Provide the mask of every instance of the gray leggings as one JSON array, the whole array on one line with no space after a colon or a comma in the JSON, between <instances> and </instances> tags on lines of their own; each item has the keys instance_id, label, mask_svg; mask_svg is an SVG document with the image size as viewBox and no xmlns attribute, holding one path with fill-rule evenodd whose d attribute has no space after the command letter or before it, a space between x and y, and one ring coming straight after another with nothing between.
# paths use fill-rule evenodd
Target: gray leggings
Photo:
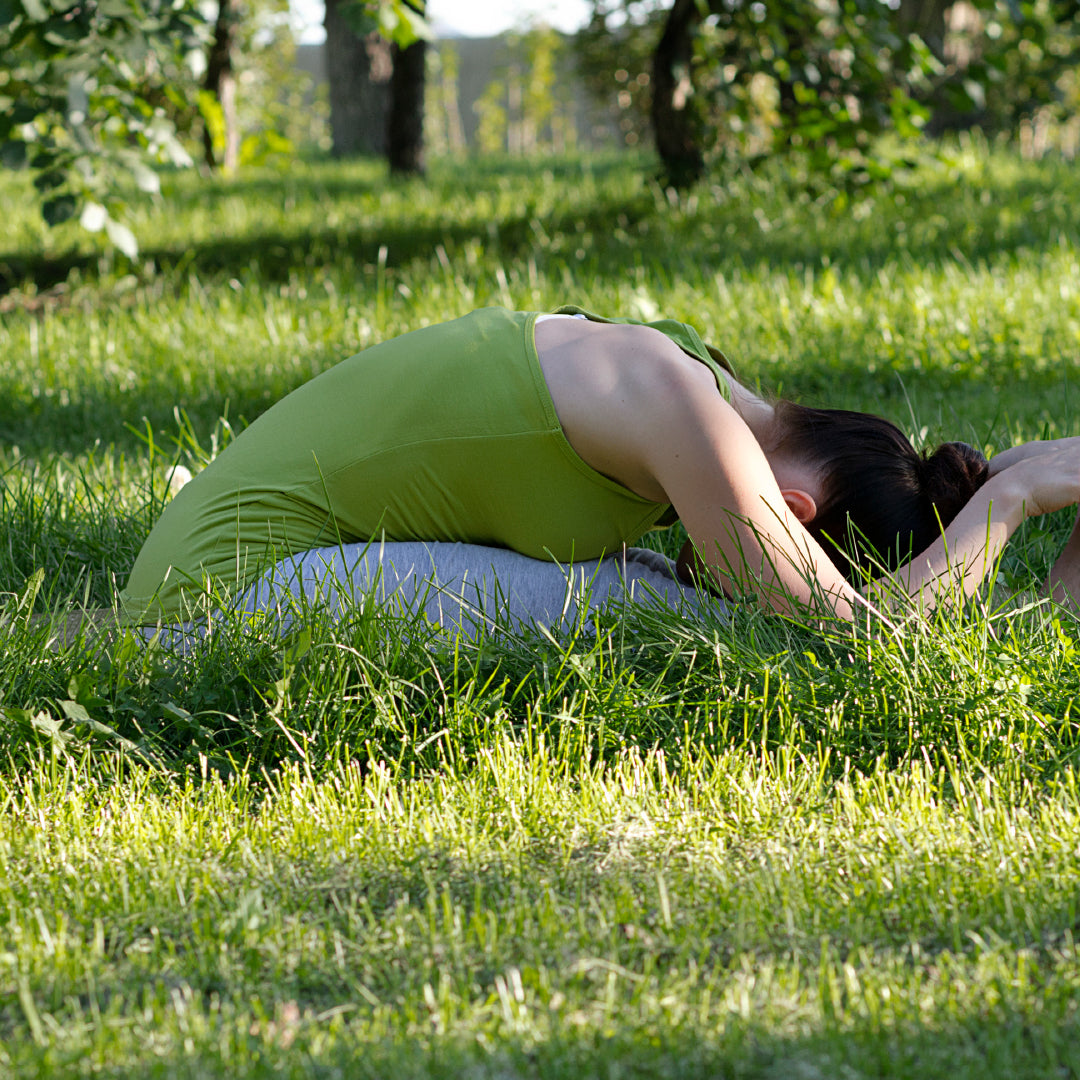
<instances>
[{"instance_id":1,"label":"gray leggings","mask_svg":"<svg viewBox=\"0 0 1080 1080\"><path fill-rule=\"evenodd\" d=\"M243 613L274 612L287 624L307 605L317 605L336 617L371 599L403 614L421 609L430 622L469 637L499 624L534 624L556 628L574 623L583 604L591 609L630 603L695 613L702 602L695 589L678 581L671 560L654 551L629 547L622 556L566 564L538 560L504 549L471 544L440 542L395 542L316 549L278 563L243 594L236 608Z\"/></svg>"},{"instance_id":2,"label":"gray leggings","mask_svg":"<svg viewBox=\"0 0 1080 1080\"><path fill-rule=\"evenodd\" d=\"M305 611L316 609L338 619L373 602L402 617L421 613L431 623L471 640L502 627L517 630L530 625L554 629L569 628L586 612L628 606L672 610L695 616L706 603L713 612L723 611L722 602L703 596L677 579L672 561L648 549L627 548L621 556L572 563L538 560L501 548L453 542L375 542L315 549L277 563L227 608L242 616L265 614L282 630L304 620ZM206 634L208 623L200 622L144 630L144 635L183 653ZM220 612L215 619L230 618Z\"/></svg>"}]
</instances>

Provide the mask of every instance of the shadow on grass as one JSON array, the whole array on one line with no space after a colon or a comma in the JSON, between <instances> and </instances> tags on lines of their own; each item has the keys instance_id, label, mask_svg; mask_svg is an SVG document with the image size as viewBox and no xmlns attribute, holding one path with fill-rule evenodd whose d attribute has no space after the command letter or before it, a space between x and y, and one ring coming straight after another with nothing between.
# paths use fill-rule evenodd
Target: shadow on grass
<instances>
[{"instance_id":1,"label":"shadow on grass","mask_svg":"<svg viewBox=\"0 0 1080 1080\"><path fill-rule=\"evenodd\" d=\"M859 223L830 200L808 212L823 226L809 233L804 227L761 226L760 217L801 193L784 190L783 180L756 194L752 184L734 192L699 190L693 214L671 206L658 187L638 184L632 191L605 190L602 182L633 167L613 161L585 169L576 162L533 163L509 160L475 165L446 164L427 181L377 182L366 175L263 176L179 188L168 197L177 215L232 197L266 200L271 204L335 202L377 189L409 195L410 189L437 203L488 192L493 184L520 190L520 212L485 220L443 220L410 225L373 218L342 227L268 228L239 238L219 237L192 245L146 246L140 260L165 274L181 269L204 277L253 273L269 285L286 281L299 270L349 263L374 264L385 245L391 266L429 265L438 244L453 255L470 240L498 250L505 263L532 257L539 267L566 262L560 249L546 250L535 242L537 223L548 237L573 237L572 248L584 247L586 257L612 269L635 264L644 242L655 248L649 264L677 278L689 263L716 269L764 264L775 267L855 264L872 272L904 252L924 264L962 259L973 262L1056 244L1061 235L1080 236L1071 208L1080 192L1074 173L1049 163L1040 172L981 186L967 178L934 177L921 187L878 193L872 220ZM72 252L56 257L0 250L0 294L28 284L42 292L67 280L74 270L92 279L99 255ZM530 182L539 176L568 186L585 175L600 181L595 199L540 221L530 201Z\"/></svg>"},{"instance_id":2,"label":"shadow on grass","mask_svg":"<svg viewBox=\"0 0 1080 1080\"><path fill-rule=\"evenodd\" d=\"M133 392L98 383L80 389L75 400L45 397L0 400L0 442L18 448L23 456L91 453L114 448L137 455L140 461L148 456L146 425L154 432L159 464L192 463L176 449L185 429L189 429L205 448L222 417L227 417L237 434L278 400L306 380L305 376L278 377L271 389L264 374L251 369L242 376L233 373L225 390L204 386L194 388L160 382ZM326 356L325 368L346 357L346 350ZM187 418L187 425L178 422L178 410Z\"/></svg>"},{"instance_id":3,"label":"shadow on grass","mask_svg":"<svg viewBox=\"0 0 1080 1080\"><path fill-rule=\"evenodd\" d=\"M324 1026L310 1012L299 1015L281 1043L282 1019L251 1022L249 1030L230 1039L235 1054L252 1055L244 1076L350 1077L359 1080L432 1080L467 1077L471 1080L559 1080L649 1078L656 1080L827 1080L868 1077L890 1080L1005 1080L1076 1076L1080 1054L1075 1048L1080 1027L1071 1017L1054 1024L1011 1010L999 1009L993 1018L971 1014L959 1020L898 1028L865 1020L800 1036L774 1034L760 1022L731 1019L710 1030L659 1021L634 1032L615 1018L591 1026L571 1016L553 1018L549 1036L413 1032L395 1041L352 1031L347 1020L331 1038L313 1039L312 1031ZM110 1068L109 1076L132 1080L157 1077L202 1079L237 1074L216 1047L178 1049L135 1066ZM211 1025L224 1044L229 1024ZM292 1002L278 1005L286 1019L292 1016ZM345 1017L353 1014L351 1002L342 1005Z\"/></svg>"},{"instance_id":4,"label":"shadow on grass","mask_svg":"<svg viewBox=\"0 0 1080 1080\"><path fill-rule=\"evenodd\" d=\"M389 248L391 266L430 260L437 244L453 247L475 238L489 244L493 240L489 222L440 222L401 226L374 218L342 228L267 228L240 239L220 238L188 246L142 246L139 262L165 274L178 268L204 276L253 271L267 283L285 282L296 269L334 264L342 260L374 263L382 246ZM487 191L494 185L526 186L542 171L546 183L570 183L585 175L601 181L615 173L626 174L627 164L613 158L584 165L575 159L545 161L539 171L535 161L508 159L481 160L468 166L448 163L430 180L385 178L372 163L360 163L359 172L347 163L345 175L328 164L313 174L295 176L285 173L194 184L182 176L166 194L171 213L179 215L212 208L223 199L262 201L275 208L271 218L280 222L280 208L295 204L320 206L380 191L408 200L411 189L437 205ZM0 295L29 284L41 292L65 282L74 270L91 280L96 275L100 255L73 251L53 257L35 253L0 250ZM554 232L583 221L589 230L606 231L623 208L600 199L580 216L544 222ZM494 222L497 241L511 257L532 232L529 214ZM648 193L625 208L642 215L656 204Z\"/></svg>"},{"instance_id":5,"label":"shadow on grass","mask_svg":"<svg viewBox=\"0 0 1080 1080\"><path fill-rule=\"evenodd\" d=\"M323 223L306 229L298 216L295 229L278 209L244 235L218 235L191 245L148 246L142 256L167 289L184 289L189 276L220 280L235 275L270 289L325 268L341 269L361 305L372 302L379 283L380 248L386 246L388 264L421 280L432 271L440 245L452 269L479 248L487 262L511 268L530 263L551 281L601 279L643 264L660 283L689 280L707 284L714 272L766 264L771 273L823 265L854 266L864 275L890 263L978 261L1005 254L1019 259L1079 233L1070 208L1080 196L1076 173L1052 163L994 174L987 189L934 172L922 187L879 193L872 217L860 221L833 206L789 208L806 193L745 181L743 194L703 189L673 206L656 186L624 182L636 166L613 157L593 165L575 161L499 161L439 165L427 181L391 182L371 163L346 169L319 164L306 172L197 183L190 177L175 177L168 204L180 217L234 197L281 207L293 201ZM209 432L223 413L249 422L307 377L252 370L229 375L227 392L207 383L182 385L164 374L132 391L95 381L65 399L10 393L0 405L0 438L27 451L83 452L95 442L137 450L139 438L127 428L147 420L155 433L175 431L174 409L183 407L198 433ZM805 359L798 370L796 391L830 401L840 389L850 395L836 406L860 408L870 400L903 424L907 419L906 392L890 369L868 372L847 336L817 364ZM76 270L93 284L99 257L73 253L53 259L23 252L0 253L0 293L29 283L39 291L64 283ZM928 397L946 400L950 390L996 393L1001 374L962 366L919 372L919 381ZM1055 394L1069 383L1052 367L1023 373L1027 413L1055 415ZM393 206L375 201L369 219L347 214L333 227L322 210L366 192L389 192ZM480 216L476 195L510 191L509 209L489 219ZM328 367L350 353L345 343L339 351L307 351L307 368ZM577 206L555 197L556 214L537 208L553 202L552 183L582 199ZM467 207L440 219L431 206ZM91 303L135 303L136 289L129 300L102 298ZM426 211L409 216L409 198ZM766 231L759 221L761 214L776 219ZM552 295L551 304L579 297Z\"/></svg>"},{"instance_id":6,"label":"shadow on grass","mask_svg":"<svg viewBox=\"0 0 1080 1080\"><path fill-rule=\"evenodd\" d=\"M159 491L142 506L134 509L120 501L112 473L92 461L77 469L66 468L62 475L48 467L16 469L8 475L0 474L0 594L21 594L38 570L44 575L37 602L38 611L70 597L93 606L112 606L114 577L122 585L154 518L159 514L164 494Z\"/></svg>"}]
</instances>

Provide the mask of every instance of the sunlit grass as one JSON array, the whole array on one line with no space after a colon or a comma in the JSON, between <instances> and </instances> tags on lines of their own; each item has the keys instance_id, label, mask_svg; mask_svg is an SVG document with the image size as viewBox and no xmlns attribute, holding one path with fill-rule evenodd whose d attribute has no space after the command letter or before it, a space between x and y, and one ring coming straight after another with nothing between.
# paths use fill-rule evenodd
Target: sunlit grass
<instances>
[{"instance_id":1,"label":"sunlit grass","mask_svg":"<svg viewBox=\"0 0 1080 1080\"><path fill-rule=\"evenodd\" d=\"M1038 436L1078 433L1072 385L1080 342L1080 186L1075 169L966 145L889 189L824 193L777 174L740 176L676 199L651 182L649 161L619 158L435 165L427 182L391 183L374 164L305 164L227 181L167 176L161 202L131 208L143 253L131 265L73 232L43 230L23 176L0 176L0 583L4 641L0 663L0 1073L16 1076L284 1076L1059 1077L1080 1074L1076 944L1080 834L1077 621L1057 609L1003 603L1041 579L1069 525L1064 516L1032 524L1004 559L1000 589L975 604L897 618L895 629L829 629L740 609L729 620L640 612L558 635L501 632L463 643L369 605L336 626L318 615L290 636L233 621L187 658L123 638L104 649L47 649L48 629L26 616L110 604L163 501L172 462L198 467L247 420L333 362L385 337L489 303L545 309L570 301L607 313L686 318L727 352L744 378L807 400L884 412L921 441L963 437L989 450Z\"/></svg>"}]
</instances>

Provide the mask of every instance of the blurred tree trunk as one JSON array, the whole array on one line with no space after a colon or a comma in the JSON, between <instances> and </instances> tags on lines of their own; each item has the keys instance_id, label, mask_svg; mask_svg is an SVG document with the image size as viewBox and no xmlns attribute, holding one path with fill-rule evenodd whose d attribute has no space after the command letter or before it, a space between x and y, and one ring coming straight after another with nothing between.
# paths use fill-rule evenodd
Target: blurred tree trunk
<instances>
[{"instance_id":1,"label":"blurred tree trunk","mask_svg":"<svg viewBox=\"0 0 1080 1080\"><path fill-rule=\"evenodd\" d=\"M704 175L705 164L701 143L701 120L695 100L691 74L693 55L693 37L703 15L697 0L675 0L654 53L653 62L653 91L651 117L655 141L668 182L678 188L690 186Z\"/></svg>"},{"instance_id":2,"label":"blurred tree trunk","mask_svg":"<svg viewBox=\"0 0 1080 1080\"><path fill-rule=\"evenodd\" d=\"M800 108L791 71L802 69L804 62L804 34L807 27L802 20L782 6L778 13L779 40L783 42L782 58L786 63L787 77L777 77L779 99L778 108L784 122L778 136L784 147L790 146L791 129L796 123Z\"/></svg>"},{"instance_id":3,"label":"blurred tree trunk","mask_svg":"<svg viewBox=\"0 0 1080 1080\"><path fill-rule=\"evenodd\" d=\"M422 174L424 170L423 141L426 52L426 44L421 38L406 47L394 46L389 115L387 130L387 155L391 171L404 174Z\"/></svg>"},{"instance_id":4,"label":"blurred tree trunk","mask_svg":"<svg viewBox=\"0 0 1080 1080\"><path fill-rule=\"evenodd\" d=\"M926 44L939 61L943 61L945 57L946 14L951 4L950 0L899 0L897 15L901 26L905 33L916 33Z\"/></svg>"},{"instance_id":5,"label":"blurred tree trunk","mask_svg":"<svg viewBox=\"0 0 1080 1080\"><path fill-rule=\"evenodd\" d=\"M330 102L330 121L333 154L338 157L359 154L383 156L387 148L387 132L393 64L391 43L373 30L358 35L339 9L344 6L344 0L326 0L324 25L326 30L326 57Z\"/></svg>"},{"instance_id":6,"label":"blurred tree trunk","mask_svg":"<svg viewBox=\"0 0 1080 1080\"><path fill-rule=\"evenodd\" d=\"M914 34L921 38L938 61L948 66L945 43L948 11L952 5L950 0L900 0L896 13L900 28L904 34ZM924 103L930 107L931 115L924 131L935 138L948 131L969 128L979 121L978 111L958 110L950 101L946 84L942 83L936 90L924 98Z\"/></svg>"},{"instance_id":7,"label":"blurred tree trunk","mask_svg":"<svg viewBox=\"0 0 1080 1080\"><path fill-rule=\"evenodd\" d=\"M224 139L221 163L217 161L212 126L204 120L203 125L204 160L209 168L214 169L219 163L228 171L236 170L239 157L239 135L236 107L236 81L234 67L234 56L240 16L240 0L220 0L214 30L214 36L208 53L203 88L211 94L220 107Z\"/></svg>"}]
</instances>

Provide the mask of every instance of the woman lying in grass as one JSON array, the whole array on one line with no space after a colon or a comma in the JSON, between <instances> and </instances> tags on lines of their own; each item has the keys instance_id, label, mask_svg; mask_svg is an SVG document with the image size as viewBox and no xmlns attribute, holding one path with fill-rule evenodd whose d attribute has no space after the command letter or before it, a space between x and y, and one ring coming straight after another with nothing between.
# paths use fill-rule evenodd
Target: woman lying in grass
<instances>
[{"instance_id":1,"label":"woman lying in grass","mask_svg":"<svg viewBox=\"0 0 1080 1080\"><path fill-rule=\"evenodd\" d=\"M930 601L942 590L972 593L1022 519L1080 502L1080 448L1076 440L1026 445L989 462L965 443L947 443L929 457L920 456L897 428L879 417L763 401L737 382L724 358L684 323L604 320L569 307L552 316L489 309L393 339L349 358L286 397L251 425L169 503L138 556L120 603L128 625L179 623L194 616L210 584L234 598L249 590L248 609L273 600L273 590L258 592L258 581L275 562L286 581L314 551L340 582L371 542L423 541L487 545L553 564L596 559L633 544L648 530L682 520L690 538L677 564L680 578L734 596L753 594L766 609L852 618L864 603L859 590L873 565L886 568L910 596ZM1055 569L1055 581L1071 592L1079 577L1075 536Z\"/></svg>"}]
</instances>

